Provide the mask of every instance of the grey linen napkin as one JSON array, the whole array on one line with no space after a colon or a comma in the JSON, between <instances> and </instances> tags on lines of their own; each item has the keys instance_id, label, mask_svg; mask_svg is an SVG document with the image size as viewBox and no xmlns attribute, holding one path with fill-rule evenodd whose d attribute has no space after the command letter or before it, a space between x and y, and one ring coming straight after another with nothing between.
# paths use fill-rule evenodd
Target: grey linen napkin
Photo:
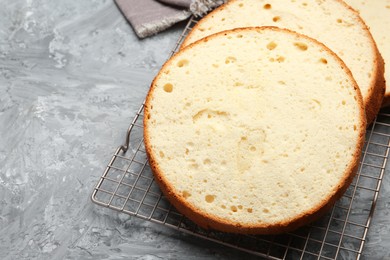
<instances>
[{"instance_id":1,"label":"grey linen napkin","mask_svg":"<svg viewBox=\"0 0 390 260\"><path fill-rule=\"evenodd\" d=\"M187 19L192 15L201 16L213 8L223 3L226 0L115 0L116 4L133 28L138 37L143 38L153 35L166 29L179 22Z\"/></svg>"}]
</instances>

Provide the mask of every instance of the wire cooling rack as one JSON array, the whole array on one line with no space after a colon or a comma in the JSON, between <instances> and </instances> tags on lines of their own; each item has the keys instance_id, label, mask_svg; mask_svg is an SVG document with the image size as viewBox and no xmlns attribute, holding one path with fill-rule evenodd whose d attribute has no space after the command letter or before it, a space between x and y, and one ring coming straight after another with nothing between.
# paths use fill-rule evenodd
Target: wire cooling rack
<instances>
[{"instance_id":1,"label":"wire cooling rack","mask_svg":"<svg viewBox=\"0 0 390 260\"><path fill-rule=\"evenodd\" d=\"M331 211L316 222L292 232L280 235L270 236L240 235L204 230L197 226L173 208L166 198L161 192L153 177L151 169L148 163L143 140L143 103L135 116L128 130L125 143L116 150L92 193L92 201L97 204L106 207L149 221L167 226L187 233L259 256L270 259L359 259L362 253L364 244L374 211L390 150L390 113L382 111L371 126L367 130L366 139L362 154L359 170L351 185L341 199L337 201ZM197 21L191 19L178 41L171 55L177 50L185 36Z\"/></svg>"}]
</instances>

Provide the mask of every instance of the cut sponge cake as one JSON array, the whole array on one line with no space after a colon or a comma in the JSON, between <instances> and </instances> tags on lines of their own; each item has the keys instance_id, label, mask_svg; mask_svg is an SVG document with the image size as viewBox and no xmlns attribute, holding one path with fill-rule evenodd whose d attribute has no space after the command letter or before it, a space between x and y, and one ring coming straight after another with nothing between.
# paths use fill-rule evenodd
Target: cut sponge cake
<instances>
[{"instance_id":1,"label":"cut sponge cake","mask_svg":"<svg viewBox=\"0 0 390 260\"><path fill-rule=\"evenodd\" d=\"M219 33L205 38L179 51L164 65L152 84L145 103L144 118L144 134L146 151L156 180L163 192L177 209L200 226L228 232L269 234L287 231L308 223L324 213L345 190L352 180L356 171L363 142L366 124L361 94L348 68L333 52L317 41L291 31L274 27L244 28Z\"/></svg>"},{"instance_id":2,"label":"cut sponge cake","mask_svg":"<svg viewBox=\"0 0 390 260\"><path fill-rule=\"evenodd\" d=\"M232 0L218 8L199 21L183 42L183 47L210 34L229 29L252 26L276 26L296 31L318 40L323 43L336 53L346 64L350 69L361 90L365 106L368 123L373 121L380 108L385 89L384 74L384 64L373 39L367 27L357 13L345 3L339 0L320 0L316 1L298 0Z\"/></svg>"},{"instance_id":3,"label":"cut sponge cake","mask_svg":"<svg viewBox=\"0 0 390 260\"><path fill-rule=\"evenodd\" d=\"M390 66L387 65L390 61L390 0L346 0L347 3L355 9L359 11L360 15L368 25L373 36L378 46L380 52L385 60L387 69L385 69L386 88L385 97L383 103L384 107L390 105Z\"/></svg>"}]
</instances>

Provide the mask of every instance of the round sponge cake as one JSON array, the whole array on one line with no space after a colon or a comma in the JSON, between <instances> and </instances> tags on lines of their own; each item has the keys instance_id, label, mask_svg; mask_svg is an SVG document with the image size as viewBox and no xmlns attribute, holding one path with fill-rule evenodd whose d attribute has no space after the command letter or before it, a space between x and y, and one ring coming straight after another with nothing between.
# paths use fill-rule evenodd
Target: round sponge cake
<instances>
[{"instance_id":1,"label":"round sponge cake","mask_svg":"<svg viewBox=\"0 0 390 260\"><path fill-rule=\"evenodd\" d=\"M206 16L198 22L188 35L181 46L185 46L199 39L217 32L240 27L261 26L276 26L296 31L318 40L335 52L348 66L357 82L362 94L368 123L372 122L380 109L385 90L384 63L370 32L358 13L351 8L341 0L319 0L315 1L299 0L231 0ZM383 24L382 28L388 28Z\"/></svg>"},{"instance_id":2,"label":"round sponge cake","mask_svg":"<svg viewBox=\"0 0 390 260\"><path fill-rule=\"evenodd\" d=\"M362 98L359 88L345 64L328 48L315 40L288 30L270 27L236 29L212 35L186 47L176 54L164 65L152 84L145 103L144 118L144 134L146 151L157 182L166 196L177 209L200 226L227 232L269 234L289 231L312 221L324 213L347 188L356 173L363 144L366 124Z\"/></svg>"}]
</instances>

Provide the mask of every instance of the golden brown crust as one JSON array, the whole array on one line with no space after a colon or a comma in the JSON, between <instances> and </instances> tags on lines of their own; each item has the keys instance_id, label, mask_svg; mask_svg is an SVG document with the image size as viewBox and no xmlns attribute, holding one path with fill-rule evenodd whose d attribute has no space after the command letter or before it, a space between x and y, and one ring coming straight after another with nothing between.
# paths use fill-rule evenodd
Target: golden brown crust
<instances>
[{"instance_id":1,"label":"golden brown crust","mask_svg":"<svg viewBox=\"0 0 390 260\"><path fill-rule=\"evenodd\" d=\"M304 35L300 35L323 46L327 52L337 59L340 63L342 68L345 69L352 80L357 97L360 113L359 138L354 153L353 159L349 166L345 171L344 178L328 198L324 198L321 204L305 212L293 219L289 219L284 222L274 224L242 225L238 223L233 223L209 214L198 209L186 201L182 195L177 192L176 188L171 185L164 175L155 159L158 157L154 153L150 142L148 121L151 114L151 100L152 100L156 82L166 67L170 65L173 60L172 58L165 63L160 72L153 81L145 102L144 111L144 136L146 153L149 159L149 163L154 174L156 181L164 194L177 210L201 227L208 229L213 229L226 232L234 233L257 234L276 234L291 231L309 223L317 219L330 209L337 199L339 199L351 183L358 169L361 151L364 143L366 124L366 120L362 96L355 80L353 79L352 74L342 60L328 48L324 45L313 39ZM179 53L174 55L174 57L188 48L192 48L198 44L209 41L212 37L217 37L221 34L227 34L229 31L224 31L207 37L189 45L181 50ZM254 28L237 28L230 31L259 30L270 29L284 31L294 34L297 34L292 31L275 27L258 27Z\"/></svg>"},{"instance_id":2,"label":"golden brown crust","mask_svg":"<svg viewBox=\"0 0 390 260\"><path fill-rule=\"evenodd\" d=\"M390 105L390 93L383 102L385 93L386 87L384 75L384 62L382 56L381 56L374 39L370 32L368 27L360 16L359 13L343 1L341 0L336 0L348 8L352 12L357 16L358 20L361 24L366 32L369 36L371 44L371 48L376 57L374 60L375 64L372 78L367 96L364 101L367 120L368 123L372 123L382 106ZM237 2L237 0L231 0L226 3L220 6L211 12L202 19L196 24L183 42L181 49L185 47L188 43L192 37L192 31L196 31L199 27L215 14L224 10L226 6L232 3Z\"/></svg>"},{"instance_id":3,"label":"golden brown crust","mask_svg":"<svg viewBox=\"0 0 390 260\"><path fill-rule=\"evenodd\" d=\"M376 79L374 83L373 82L373 87L370 95L366 102L366 115L368 123L372 123L376 117L379 111L382 106L382 104L386 104L385 96L386 86L386 82L384 76L384 61L377 48L376 50L377 54L377 58L375 62L376 64ZM376 45L374 41L375 47L376 49Z\"/></svg>"}]
</instances>

